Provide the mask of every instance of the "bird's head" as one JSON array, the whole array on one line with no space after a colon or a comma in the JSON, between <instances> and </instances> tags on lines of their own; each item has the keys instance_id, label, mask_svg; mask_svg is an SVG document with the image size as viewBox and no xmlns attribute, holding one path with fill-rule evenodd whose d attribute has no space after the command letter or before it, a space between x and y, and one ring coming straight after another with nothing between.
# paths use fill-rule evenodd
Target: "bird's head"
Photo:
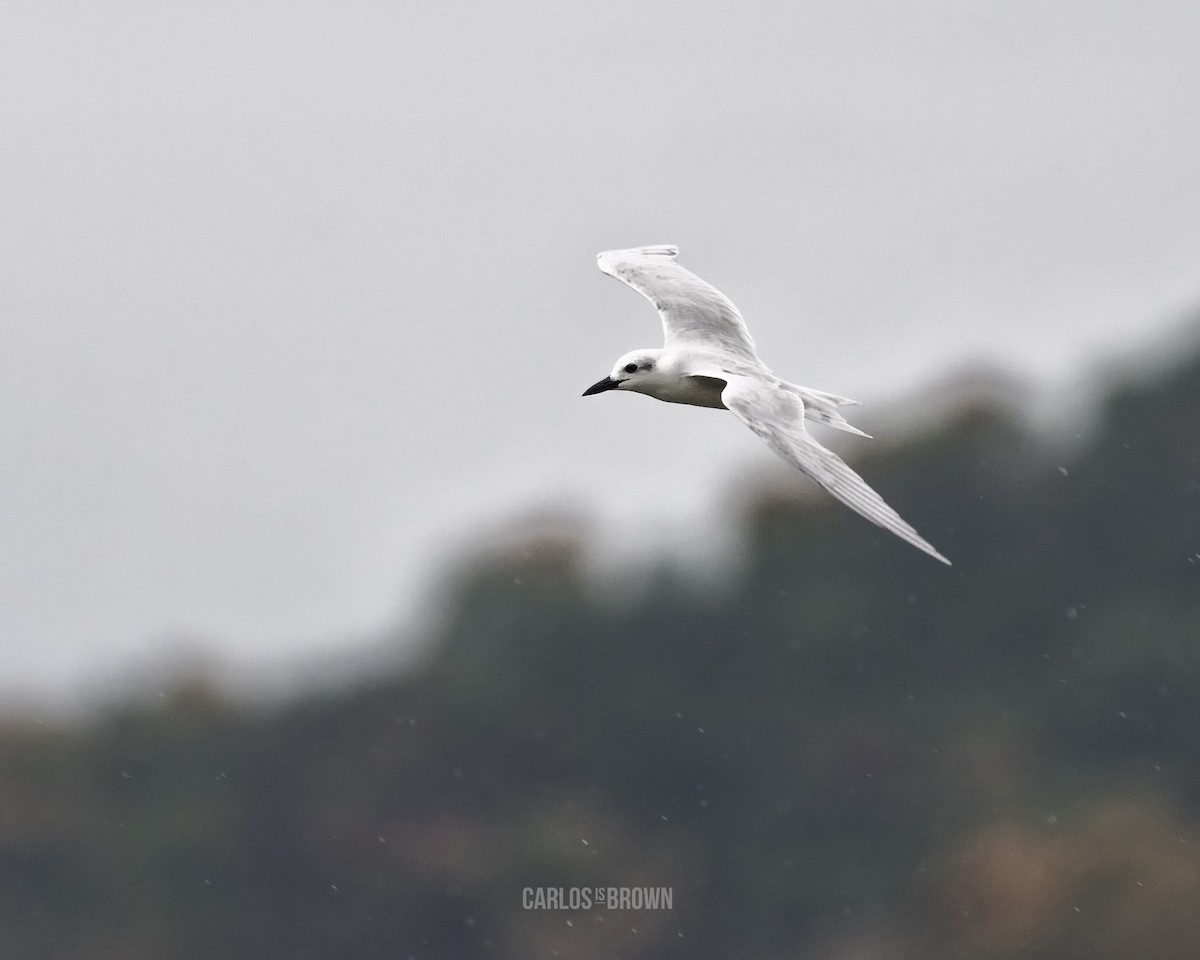
<instances>
[{"instance_id":1,"label":"bird's head","mask_svg":"<svg viewBox=\"0 0 1200 960\"><path fill-rule=\"evenodd\" d=\"M616 362L610 375L599 381L584 391L583 396L588 396L611 390L622 389L643 392L652 387L662 374L659 362L661 350L639 350L624 355Z\"/></svg>"}]
</instances>

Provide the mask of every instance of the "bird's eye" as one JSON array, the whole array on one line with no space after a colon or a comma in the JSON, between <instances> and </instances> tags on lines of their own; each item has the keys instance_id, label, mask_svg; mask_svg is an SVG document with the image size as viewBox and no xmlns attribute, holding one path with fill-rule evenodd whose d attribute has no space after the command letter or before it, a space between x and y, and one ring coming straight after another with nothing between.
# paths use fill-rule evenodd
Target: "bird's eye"
<instances>
[{"instance_id":1,"label":"bird's eye","mask_svg":"<svg viewBox=\"0 0 1200 960\"><path fill-rule=\"evenodd\" d=\"M638 370L638 365L635 363L630 363L625 365L624 369L626 373L632 374Z\"/></svg>"}]
</instances>

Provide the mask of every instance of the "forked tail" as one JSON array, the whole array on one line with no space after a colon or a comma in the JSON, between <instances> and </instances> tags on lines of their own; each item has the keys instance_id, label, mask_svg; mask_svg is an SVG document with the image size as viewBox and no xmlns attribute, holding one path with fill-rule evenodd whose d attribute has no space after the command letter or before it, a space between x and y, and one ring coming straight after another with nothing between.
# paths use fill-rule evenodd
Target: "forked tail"
<instances>
[{"instance_id":1,"label":"forked tail","mask_svg":"<svg viewBox=\"0 0 1200 960\"><path fill-rule=\"evenodd\" d=\"M784 387L801 398L803 403L805 418L852 434L870 438L869 435L850 424L842 415L839 408L844 406L857 405L858 401L837 395L784 382Z\"/></svg>"}]
</instances>

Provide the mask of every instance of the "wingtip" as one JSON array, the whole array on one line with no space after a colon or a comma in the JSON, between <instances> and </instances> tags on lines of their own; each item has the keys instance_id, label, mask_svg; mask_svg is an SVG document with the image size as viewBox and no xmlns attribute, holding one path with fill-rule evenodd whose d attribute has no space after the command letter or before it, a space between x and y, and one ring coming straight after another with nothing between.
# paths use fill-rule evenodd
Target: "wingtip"
<instances>
[{"instance_id":1,"label":"wingtip","mask_svg":"<svg viewBox=\"0 0 1200 960\"><path fill-rule=\"evenodd\" d=\"M949 567L953 565L951 561L927 543L923 549L931 556Z\"/></svg>"},{"instance_id":2,"label":"wingtip","mask_svg":"<svg viewBox=\"0 0 1200 960\"><path fill-rule=\"evenodd\" d=\"M645 246L635 249L639 254L647 256L664 256L674 260L679 254L679 247L674 244L659 244Z\"/></svg>"},{"instance_id":3,"label":"wingtip","mask_svg":"<svg viewBox=\"0 0 1200 960\"><path fill-rule=\"evenodd\" d=\"M606 260L622 259L639 256L662 257L673 260L679 255L679 247L674 244L658 244L637 247L604 251L597 254L597 260L602 263Z\"/></svg>"},{"instance_id":4,"label":"wingtip","mask_svg":"<svg viewBox=\"0 0 1200 960\"><path fill-rule=\"evenodd\" d=\"M947 566L952 566L952 562L942 554L930 543L918 534L916 530L902 520L900 526L890 526L875 520L880 526L897 535L911 545Z\"/></svg>"}]
</instances>

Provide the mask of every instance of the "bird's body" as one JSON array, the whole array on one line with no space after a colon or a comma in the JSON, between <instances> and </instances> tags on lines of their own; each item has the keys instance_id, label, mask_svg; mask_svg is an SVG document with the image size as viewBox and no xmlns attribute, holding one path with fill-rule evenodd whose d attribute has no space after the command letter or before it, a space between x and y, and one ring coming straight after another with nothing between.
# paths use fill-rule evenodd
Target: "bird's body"
<instances>
[{"instance_id":1,"label":"bird's body","mask_svg":"<svg viewBox=\"0 0 1200 960\"><path fill-rule=\"evenodd\" d=\"M604 252L597 256L601 270L633 287L649 299L661 313L666 343L662 348L633 351L618 360L611 374L584 392L585 396L610 390L625 390L643 393L663 401L730 410L782 457L858 513L946 564L950 562L928 543L845 463L806 432L805 418L865 437L843 418L839 408L856 403L847 398L790 384L777 377L758 359L754 343L737 309L724 295L676 263L677 250L674 246L662 245Z\"/></svg>"},{"instance_id":2,"label":"bird's body","mask_svg":"<svg viewBox=\"0 0 1200 960\"><path fill-rule=\"evenodd\" d=\"M721 394L726 385L724 380L703 375L699 371L720 369L719 359L701 350L694 350L683 346L672 349L638 351L638 358L643 361L643 373L627 388L667 402L725 409Z\"/></svg>"}]
</instances>

